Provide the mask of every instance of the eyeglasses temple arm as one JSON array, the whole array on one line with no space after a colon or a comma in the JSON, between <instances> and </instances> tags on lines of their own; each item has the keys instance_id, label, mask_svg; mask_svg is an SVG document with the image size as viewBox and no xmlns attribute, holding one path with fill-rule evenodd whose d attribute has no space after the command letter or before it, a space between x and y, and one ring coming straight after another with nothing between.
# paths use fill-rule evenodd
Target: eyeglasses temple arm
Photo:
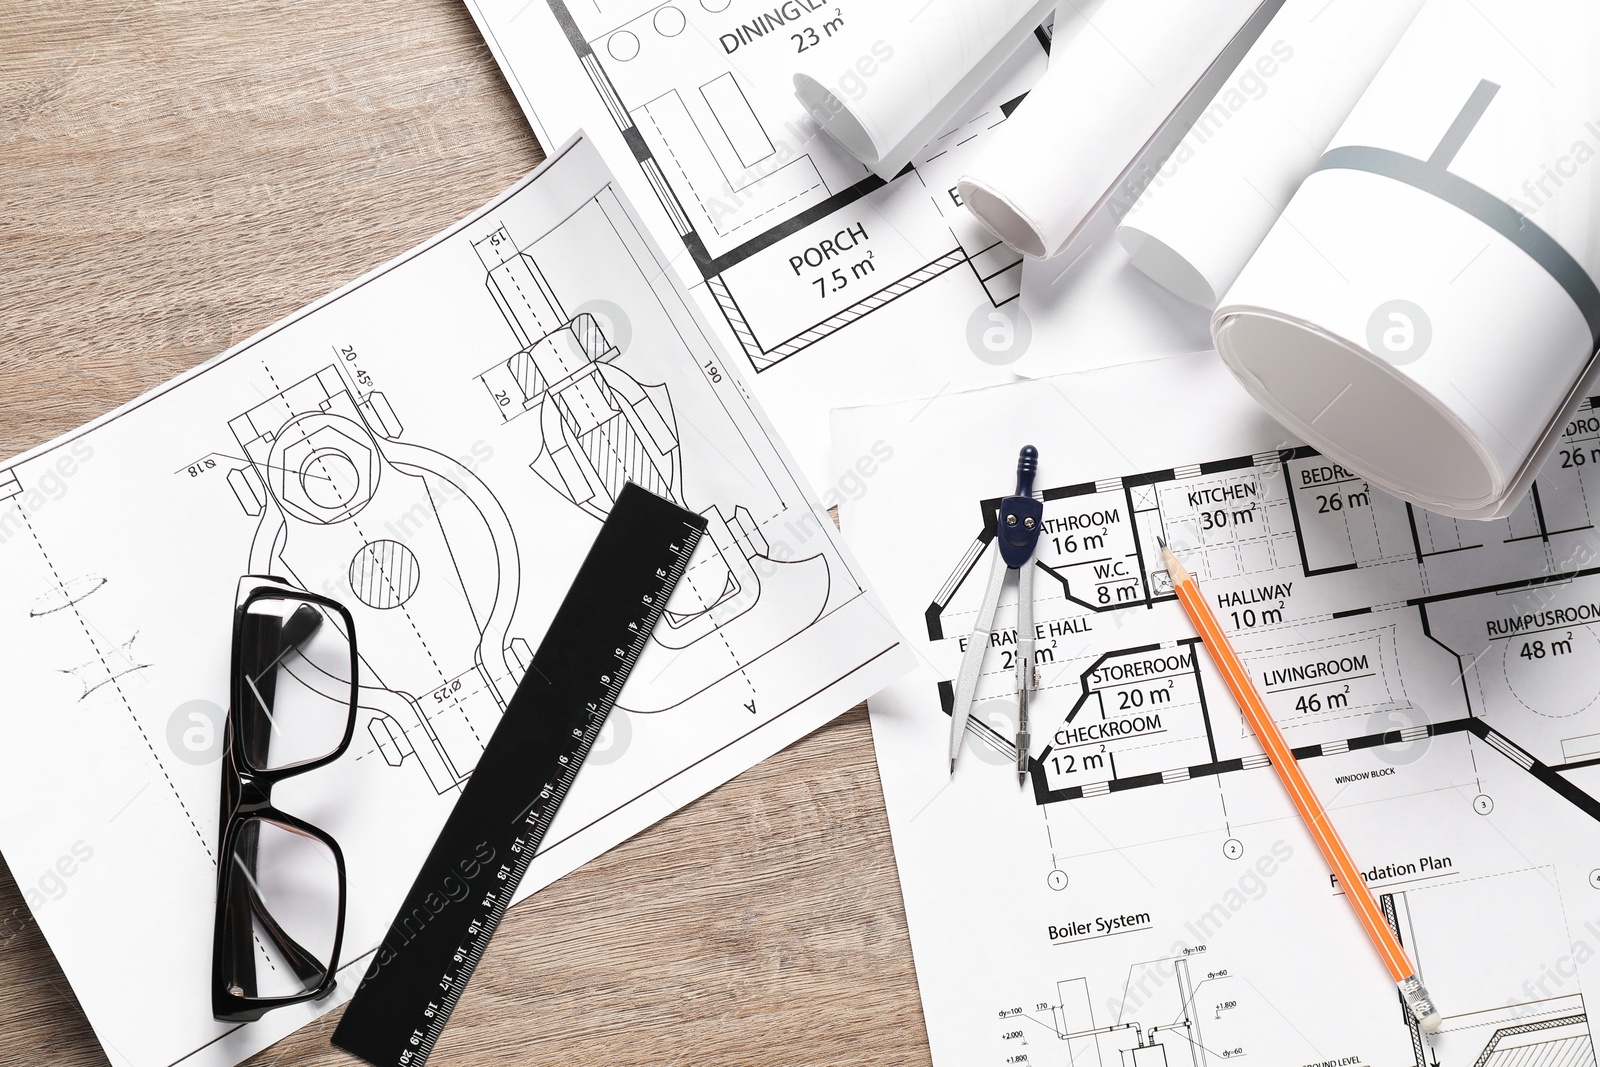
<instances>
[{"instance_id":1,"label":"eyeglasses temple arm","mask_svg":"<svg viewBox=\"0 0 1600 1067\"><path fill-rule=\"evenodd\" d=\"M251 910L260 921L266 933L289 963L302 983L308 988L318 985L326 974L326 967L286 932L267 910L253 887L246 886L246 891L249 895Z\"/></svg>"}]
</instances>

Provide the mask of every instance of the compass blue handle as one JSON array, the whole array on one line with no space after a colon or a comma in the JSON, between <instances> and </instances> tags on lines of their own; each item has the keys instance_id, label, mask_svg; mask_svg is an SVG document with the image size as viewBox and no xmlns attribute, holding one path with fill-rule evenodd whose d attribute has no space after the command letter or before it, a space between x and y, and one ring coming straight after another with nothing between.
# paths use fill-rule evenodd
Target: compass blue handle
<instances>
[{"instance_id":1,"label":"compass blue handle","mask_svg":"<svg viewBox=\"0 0 1600 1067\"><path fill-rule=\"evenodd\" d=\"M1014 495L1020 497L1031 496L1033 483L1038 467L1038 450L1033 445L1027 445L1022 448L1019 455L1017 470L1017 487Z\"/></svg>"},{"instance_id":2,"label":"compass blue handle","mask_svg":"<svg viewBox=\"0 0 1600 1067\"><path fill-rule=\"evenodd\" d=\"M996 531L1002 557L1008 567L1014 569L1026 565L1033 555L1042 529L1043 507L1041 502L1032 498L1032 487L1038 465L1038 450L1029 444L1020 451L1017 470L1017 489L1015 494L1001 500Z\"/></svg>"}]
</instances>

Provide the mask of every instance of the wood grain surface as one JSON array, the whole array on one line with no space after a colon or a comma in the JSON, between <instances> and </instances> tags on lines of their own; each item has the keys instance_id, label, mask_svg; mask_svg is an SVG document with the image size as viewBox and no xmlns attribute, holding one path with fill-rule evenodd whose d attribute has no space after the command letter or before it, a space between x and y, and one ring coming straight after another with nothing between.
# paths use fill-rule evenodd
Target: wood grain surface
<instances>
[{"instance_id":1,"label":"wood grain surface","mask_svg":"<svg viewBox=\"0 0 1600 1067\"><path fill-rule=\"evenodd\" d=\"M259 0L222 4L110 0L0 2L0 202L5 206L0 238L0 457L40 444L141 394L403 251L476 208L537 164L543 154L459 0L382 4L344 0ZM439 1065L916 1065L930 1062L866 716L860 708L512 910L430 1062ZM0 1064L96 1065L108 1062L38 929L29 923L0 941ZM328 1045L338 1011L251 1060L259 1066L358 1062ZM0 915L23 906L13 873L0 864Z\"/></svg>"}]
</instances>

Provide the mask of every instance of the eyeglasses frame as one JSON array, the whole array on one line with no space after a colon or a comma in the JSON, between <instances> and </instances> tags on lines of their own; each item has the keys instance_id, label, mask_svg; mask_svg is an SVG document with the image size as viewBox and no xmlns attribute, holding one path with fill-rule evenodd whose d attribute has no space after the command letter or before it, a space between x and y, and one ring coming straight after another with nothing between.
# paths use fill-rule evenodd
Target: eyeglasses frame
<instances>
[{"instance_id":1,"label":"eyeglasses frame","mask_svg":"<svg viewBox=\"0 0 1600 1067\"><path fill-rule=\"evenodd\" d=\"M270 794L275 784L327 766L345 754L354 736L360 687L359 653L353 616L341 603L270 576L246 576L239 582L234 619L230 676L230 701L225 728L222 762L221 828L213 947L212 996L214 1017L225 1022L254 1022L273 1009L323 998L335 987L345 925L348 894L344 856L336 841L323 830L272 805ZM351 682L348 720L339 746L325 756L270 770L256 769L247 748L243 717L254 696L243 670L248 609L255 602L271 599L307 604L335 612L342 621L351 646ZM252 953L250 914L239 914L240 907L255 911L268 927L268 933L304 980L308 976L303 962L297 965L295 956L310 959L264 910L249 904L250 891L239 884L230 862L245 827L253 820L273 822L324 844L334 857L338 883L338 906L334 940L328 964L318 984L302 993L280 997L261 997L245 992L238 982L239 952Z\"/></svg>"}]
</instances>

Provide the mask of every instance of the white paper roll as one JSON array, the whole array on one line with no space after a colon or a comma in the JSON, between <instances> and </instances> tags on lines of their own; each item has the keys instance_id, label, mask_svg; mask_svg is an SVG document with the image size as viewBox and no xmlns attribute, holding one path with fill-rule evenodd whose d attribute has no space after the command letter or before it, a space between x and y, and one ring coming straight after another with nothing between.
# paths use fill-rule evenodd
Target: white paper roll
<instances>
[{"instance_id":1,"label":"white paper roll","mask_svg":"<svg viewBox=\"0 0 1600 1067\"><path fill-rule=\"evenodd\" d=\"M1581 396L1600 335L1600 122L1600 79L1593 77L1593 42L1600 39L1600 6L1585 0L1430 0L1213 316L1213 334L1222 356L1248 390L1296 434L1377 485L1426 508L1464 518L1498 518L1516 507L1556 436L1551 430Z\"/></svg>"},{"instance_id":2,"label":"white paper roll","mask_svg":"<svg viewBox=\"0 0 1600 1067\"><path fill-rule=\"evenodd\" d=\"M1106 0L1091 14L1082 14L1074 0L1064 0L1057 14L1051 62L1047 74L1001 127L958 184L967 207L1010 246L1033 258L1047 258L1063 251L1087 220L1104 204L1130 167L1245 25L1265 4L1260 0Z\"/></svg>"},{"instance_id":3,"label":"white paper roll","mask_svg":"<svg viewBox=\"0 0 1600 1067\"><path fill-rule=\"evenodd\" d=\"M1211 309L1234 281L1422 7L1422 0L1288 0L1120 225L1118 235L1136 267L1182 298Z\"/></svg>"},{"instance_id":4,"label":"white paper roll","mask_svg":"<svg viewBox=\"0 0 1600 1067\"><path fill-rule=\"evenodd\" d=\"M940 130L1052 12L1056 0L881 0L870 9L851 12L842 33L817 51L823 57L805 64L793 78L797 98L835 140L886 181L895 176Z\"/></svg>"},{"instance_id":5,"label":"white paper roll","mask_svg":"<svg viewBox=\"0 0 1600 1067\"><path fill-rule=\"evenodd\" d=\"M1047 261L1030 260L1023 263L1021 294L1010 313L1026 316L1030 344L1010 369L1023 378L1047 377L1129 362L1211 350L1210 311L1182 300L1130 266L1127 254L1116 239L1113 213L1103 210L1090 219L1069 253Z\"/></svg>"}]
</instances>

